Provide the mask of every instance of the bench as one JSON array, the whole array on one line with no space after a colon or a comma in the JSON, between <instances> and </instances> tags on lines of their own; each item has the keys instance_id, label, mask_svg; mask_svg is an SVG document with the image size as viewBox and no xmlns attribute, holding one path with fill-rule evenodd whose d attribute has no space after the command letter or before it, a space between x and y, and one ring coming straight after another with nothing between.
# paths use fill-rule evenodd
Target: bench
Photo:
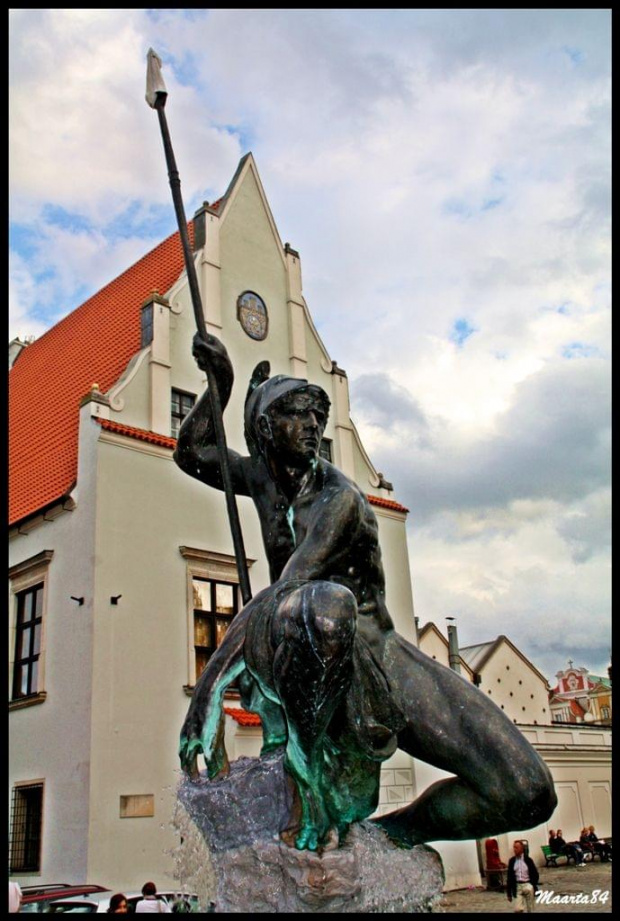
<instances>
[{"instance_id":1,"label":"bench","mask_svg":"<svg viewBox=\"0 0 620 921\"><path fill-rule=\"evenodd\" d=\"M567 866L570 859L574 859L572 855L570 857L566 854L562 853L557 854L552 852L549 845L542 845L541 849L546 862L545 867L558 867L557 860L561 858L565 859Z\"/></svg>"}]
</instances>

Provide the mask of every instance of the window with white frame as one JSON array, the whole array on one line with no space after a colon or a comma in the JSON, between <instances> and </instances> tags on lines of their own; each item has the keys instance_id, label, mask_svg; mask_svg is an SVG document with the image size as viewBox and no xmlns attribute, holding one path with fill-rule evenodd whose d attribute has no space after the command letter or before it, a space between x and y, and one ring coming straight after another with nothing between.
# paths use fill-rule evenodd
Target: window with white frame
<instances>
[{"instance_id":1,"label":"window with white frame","mask_svg":"<svg viewBox=\"0 0 620 921\"><path fill-rule=\"evenodd\" d=\"M238 574L234 556L182 546L179 550L186 561L188 628L188 691L192 690L210 658L220 644L231 622L242 606ZM248 560L248 566L255 561Z\"/></svg>"},{"instance_id":2,"label":"window with white frame","mask_svg":"<svg viewBox=\"0 0 620 921\"><path fill-rule=\"evenodd\" d=\"M11 615L11 706L15 707L40 702L45 699L44 661L45 643L45 615L48 574L53 551L47 550L9 569L12 608Z\"/></svg>"},{"instance_id":3,"label":"window with white frame","mask_svg":"<svg viewBox=\"0 0 620 921\"><path fill-rule=\"evenodd\" d=\"M199 678L207 663L221 642L234 616L238 613L240 588L238 584L193 575L192 582L195 662L196 680Z\"/></svg>"}]
</instances>

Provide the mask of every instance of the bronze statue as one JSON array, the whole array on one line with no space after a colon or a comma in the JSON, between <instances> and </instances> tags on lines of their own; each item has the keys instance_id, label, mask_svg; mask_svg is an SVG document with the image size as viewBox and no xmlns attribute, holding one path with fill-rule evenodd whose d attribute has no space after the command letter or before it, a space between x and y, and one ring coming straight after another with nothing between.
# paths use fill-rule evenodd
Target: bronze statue
<instances>
[{"instance_id":1,"label":"bronze statue","mask_svg":"<svg viewBox=\"0 0 620 921\"><path fill-rule=\"evenodd\" d=\"M210 778L228 769L223 742L223 693L237 677L244 705L262 717L263 753L285 745L285 766L297 790L298 815L285 839L301 850L335 846L351 822L365 820L378 806L380 764L398 748L456 776L436 782L410 805L376 820L392 839L406 845L445 839L471 839L534 827L549 818L557 802L550 772L516 726L477 687L421 652L396 633L385 603L385 586L376 518L363 492L337 468L318 455L329 411L328 394L308 381L280 375L270 378L268 363L261 363L252 376L245 406L245 433L249 457L228 450L234 492L253 498L260 519L272 584L252 598L235 618L198 681L181 734L180 757L184 771L195 777L198 753L203 752ZM223 489L210 404L206 391L182 423L174 459L182 470L210 486ZM224 346L217 338L195 336L193 353L199 367L216 374L223 408L229 401L234 372Z\"/></svg>"}]
</instances>

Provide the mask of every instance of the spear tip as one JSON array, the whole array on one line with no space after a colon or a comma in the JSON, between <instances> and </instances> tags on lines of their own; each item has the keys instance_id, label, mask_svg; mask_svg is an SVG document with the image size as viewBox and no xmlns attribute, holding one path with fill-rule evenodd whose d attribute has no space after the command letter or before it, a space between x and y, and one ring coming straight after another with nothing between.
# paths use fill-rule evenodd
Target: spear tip
<instances>
[{"instance_id":1,"label":"spear tip","mask_svg":"<svg viewBox=\"0 0 620 921\"><path fill-rule=\"evenodd\" d=\"M162 65L162 61L158 54L150 47L147 54L147 67L146 90L145 98L148 104L151 108L155 108L158 101L162 104L166 104L167 90L161 71Z\"/></svg>"}]
</instances>

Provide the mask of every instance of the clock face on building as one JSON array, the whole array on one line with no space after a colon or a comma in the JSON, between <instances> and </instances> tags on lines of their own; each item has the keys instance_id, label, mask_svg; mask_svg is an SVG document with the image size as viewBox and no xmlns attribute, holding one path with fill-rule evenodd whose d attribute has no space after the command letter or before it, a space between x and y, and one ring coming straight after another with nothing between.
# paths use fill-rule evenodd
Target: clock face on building
<instances>
[{"instance_id":1,"label":"clock face on building","mask_svg":"<svg viewBox=\"0 0 620 921\"><path fill-rule=\"evenodd\" d=\"M247 291L240 295L237 301L237 317L245 333L253 339L261 341L266 338L268 330L268 315L266 305L260 296L251 291Z\"/></svg>"}]
</instances>

